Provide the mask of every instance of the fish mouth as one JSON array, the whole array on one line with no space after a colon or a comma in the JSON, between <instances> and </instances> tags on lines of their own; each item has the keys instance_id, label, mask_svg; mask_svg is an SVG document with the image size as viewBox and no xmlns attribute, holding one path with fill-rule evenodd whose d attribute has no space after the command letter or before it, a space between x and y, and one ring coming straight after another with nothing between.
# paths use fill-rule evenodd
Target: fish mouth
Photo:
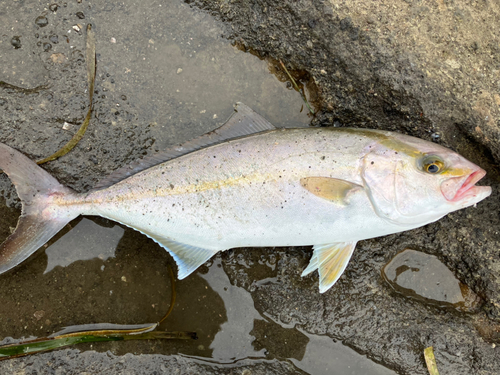
<instances>
[{"instance_id":1,"label":"fish mouth","mask_svg":"<svg viewBox=\"0 0 500 375\"><path fill-rule=\"evenodd\" d=\"M441 187L442 192L446 199L451 202L459 202L466 201L470 204L474 204L490 195L491 193L491 187L487 186L476 186L475 184L486 175L486 171L480 169L465 177L456 177L444 182Z\"/></svg>"}]
</instances>

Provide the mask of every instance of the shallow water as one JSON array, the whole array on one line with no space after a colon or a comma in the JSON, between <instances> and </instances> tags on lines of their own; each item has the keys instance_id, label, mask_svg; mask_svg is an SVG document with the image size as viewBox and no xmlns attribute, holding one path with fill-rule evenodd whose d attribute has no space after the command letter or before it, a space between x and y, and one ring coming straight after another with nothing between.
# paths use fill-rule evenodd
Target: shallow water
<instances>
[{"instance_id":1,"label":"shallow water","mask_svg":"<svg viewBox=\"0 0 500 375\"><path fill-rule=\"evenodd\" d=\"M368 374L378 375L394 373L328 337L311 334L297 326L276 321L257 310L250 293L243 288L232 285L221 263L221 258L217 256L200 270L185 280L176 282L178 297L174 311L164 324L169 330L192 330L198 333L198 341L176 342L142 342L112 343L87 345L98 351L110 349L119 355L127 352L167 354L180 353L208 363L232 364L245 359L258 360L270 359L289 360L299 369L311 374ZM87 272L91 275L100 274L100 279L109 279L112 283L96 285L92 291L81 290L82 295L87 295L96 310L94 319L116 322L117 314L123 319L118 323L140 323L142 317L135 294L143 294L143 300L139 302L143 309L154 310L158 318L168 305L170 282L166 275L165 265L171 261L165 251L156 248L155 244L130 229L123 229L119 225L103 226L85 217L72 229L45 250L47 261L41 256L31 262L45 266L43 277L56 283L62 274L71 275ZM64 294L46 290L49 294L44 306L37 304L48 320L53 313L50 300L58 297L64 299ZM260 264L260 272L267 282L275 270L277 264ZM145 244L140 253L127 251L128 240ZM65 281L66 292L73 293L72 283L78 289L79 277ZM157 257L155 264L147 264L141 252L148 253L147 258ZM67 316L59 320L71 319L72 308L58 314ZM163 279L147 280L146 274L163 275ZM76 302L74 306L89 311L84 304ZM119 242L116 254L108 251ZM121 314L115 312L116 302L120 305ZM154 322L154 314L143 314L152 318L147 322ZM99 236L100 241L92 240L93 236ZM83 323L85 318L81 317L77 323ZM136 269L143 268L137 276ZM119 300L111 304L113 297ZM262 267L269 269L264 273ZM93 255L95 260L88 260Z\"/></svg>"},{"instance_id":2,"label":"shallow water","mask_svg":"<svg viewBox=\"0 0 500 375\"><path fill-rule=\"evenodd\" d=\"M91 183L82 181L90 176L73 174L80 169L105 175L117 167L116 163L190 139L222 124L232 112L234 102L241 101L253 108L277 126L307 126L310 120L299 95L270 73L268 63L233 47L222 36L223 28L209 15L193 10L180 1L170 1L167 7L163 1L147 0L60 6L55 12L42 8L35 9L21 2L9 10L23 15L17 20L9 20L8 13L0 14L4 36L21 34L22 48L13 50L2 38L1 51L8 56L0 79L22 87L33 87L50 82L51 89L32 96L5 93L7 106L19 106L19 118L12 127L12 134L25 133L27 149L42 154L46 143L61 136L60 120L74 114L76 124L85 111L85 78L80 68L84 37L72 28L79 23L92 22L97 38L98 62L94 117L80 150L73 151L80 158L76 164L69 159L56 162L48 168L78 189ZM168 308L171 295L168 265L175 267L171 258L164 250L141 234L100 218L76 219L59 234L54 242L11 272L0 276L0 337L45 336L69 325L105 322L127 324L157 322ZM79 345L80 350L110 351L116 354L181 354L202 362L230 364L246 359L258 362L273 359L289 361L298 369L313 374L389 374L393 373L329 337L314 335L297 326L276 321L257 310L250 292L231 283L221 264L221 258L217 257L188 278L176 283L177 297L175 309L164 325L165 329L196 331L199 339L195 341L121 342ZM276 262L259 262L246 266L258 284L273 283L276 275ZM19 211L2 205L2 231L4 238L16 222ZM49 21L47 26L36 26L32 23L41 13ZM13 190L2 176L3 196L9 198ZM54 62L59 53L67 59L67 64ZM85 20L75 18L77 9L84 12ZM42 130L31 124L45 122L48 126ZM58 35L59 42L46 46ZM4 141L11 139L11 133L6 133ZM65 93L52 92L63 88Z\"/></svg>"}]
</instances>

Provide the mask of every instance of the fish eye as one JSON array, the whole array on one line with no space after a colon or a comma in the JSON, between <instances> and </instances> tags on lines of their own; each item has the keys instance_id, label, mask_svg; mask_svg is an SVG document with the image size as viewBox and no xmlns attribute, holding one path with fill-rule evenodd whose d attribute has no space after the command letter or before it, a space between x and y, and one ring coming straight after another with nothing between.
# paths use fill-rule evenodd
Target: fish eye
<instances>
[{"instance_id":1,"label":"fish eye","mask_svg":"<svg viewBox=\"0 0 500 375\"><path fill-rule=\"evenodd\" d=\"M443 171L444 167L444 162L438 157L434 155L429 155L431 156L426 156L421 162L421 169L426 172L432 174L437 174Z\"/></svg>"},{"instance_id":2,"label":"fish eye","mask_svg":"<svg viewBox=\"0 0 500 375\"><path fill-rule=\"evenodd\" d=\"M435 163L433 163L426 166L426 171L433 174L438 173L440 171L440 167Z\"/></svg>"}]
</instances>

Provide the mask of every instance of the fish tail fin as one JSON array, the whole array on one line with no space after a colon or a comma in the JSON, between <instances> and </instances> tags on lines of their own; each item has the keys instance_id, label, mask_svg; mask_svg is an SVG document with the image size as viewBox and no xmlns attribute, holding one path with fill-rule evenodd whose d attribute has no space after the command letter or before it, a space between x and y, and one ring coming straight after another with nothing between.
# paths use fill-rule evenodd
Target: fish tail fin
<instances>
[{"instance_id":1,"label":"fish tail fin","mask_svg":"<svg viewBox=\"0 0 500 375\"><path fill-rule=\"evenodd\" d=\"M76 194L72 190L60 184L57 180L31 160L21 153L5 145L0 143L0 169L6 173L14 185L22 204L22 212L15 230L0 246L0 273L4 273L22 262L48 241L70 221L80 214L73 209L67 209L59 207L54 202L54 198Z\"/></svg>"}]
</instances>

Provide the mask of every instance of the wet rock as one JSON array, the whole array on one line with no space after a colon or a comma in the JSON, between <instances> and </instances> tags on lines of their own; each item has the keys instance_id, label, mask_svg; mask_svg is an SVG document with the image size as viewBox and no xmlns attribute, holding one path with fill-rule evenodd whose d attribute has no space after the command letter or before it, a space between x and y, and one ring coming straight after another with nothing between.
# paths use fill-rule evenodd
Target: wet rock
<instances>
[{"instance_id":1,"label":"wet rock","mask_svg":"<svg viewBox=\"0 0 500 375\"><path fill-rule=\"evenodd\" d=\"M484 342L485 336L475 328L475 318L397 296L380 275L381 268L403 248L416 245L438 256L457 277L485 300L477 314L494 327L500 320L500 284L498 254L500 246L500 196L498 192L500 149L500 97L498 93L498 42L500 31L496 26L500 17L499 9L492 2L472 3L466 1L423 3L413 1L408 3L385 0L376 3L359 0L333 2L305 0L300 2L264 0L250 7L246 1L220 2L209 0L185 0L220 17L227 25L225 35L255 54L277 60L281 58L288 68L307 71L317 86L319 112L312 121L314 125L367 127L398 131L436 142L452 148L488 171L489 184L493 185L493 196L476 207L453 213L435 223L413 231L360 243L345 274L331 292L316 297L310 290L315 284L298 276L303 268L282 262L277 282L267 284L252 291L258 310L277 319L294 320L303 323L307 330L340 338L357 350L405 374L428 374L422 359L422 348L434 344L441 371L455 374L496 373L500 364L494 350ZM458 23L454 15L459 9L464 16ZM243 276L234 274L231 281L238 282ZM317 23L313 29L308 23L313 18ZM244 281L253 285L258 282Z\"/></svg>"},{"instance_id":2,"label":"wet rock","mask_svg":"<svg viewBox=\"0 0 500 375\"><path fill-rule=\"evenodd\" d=\"M294 328L286 329L274 323L270 323L263 320L254 320L253 330L249 333L255 337L255 339L252 344L256 352L265 349L270 352L277 358L294 358L300 361L304 356L307 344L309 341L308 337Z\"/></svg>"},{"instance_id":3,"label":"wet rock","mask_svg":"<svg viewBox=\"0 0 500 375\"><path fill-rule=\"evenodd\" d=\"M36 18L35 23L37 26L42 27L46 27L48 24L48 19L44 16L40 16Z\"/></svg>"},{"instance_id":4,"label":"wet rock","mask_svg":"<svg viewBox=\"0 0 500 375\"><path fill-rule=\"evenodd\" d=\"M14 48L17 49L21 48L21 43L20 36L15 36L11 39L11 43Z\"/></svg>"},{"instance_id":5,"label":"wet rock","mask_svg":"<svg viewBox=\"0 0 500 375\"><path fill-rule=\"evenodd\" d=\"M55 373L76 373L80 374L101 373L116 375L125 373L138 374L196 374L219 375L245 374L262 375L268 374L283 375L303 375L307 373L295 368L290 362L276 360L259 362L255 363L250 360L241 360L234 364L212 364L191 360L186 357L175 355L171 356L149 355L136 356L128 353L124 356L117 356L110 353L100 353L93 351L82 352L72 349L54 352L42 354L13 361L3 361L0 366L3 373L39 373L41 369Z\"/></svg>"},{"instance_id":6,"label":"wet rock","mask_svg":"<svg viewBox=\"0 0 500 375\"><path fill-rule=\"evenodd\" d=\"M300 69L304 68L310 72L321 89L324 108L335 113L352 124L404 128L421 136L434 127L442 133L443 141L457 146L456 132L463 131L490 148L497 161L500 160L500 112L498 88L498 63L495 58L500 51L498 44L500 31L496 26L500 18L500 10L490 2L478 4L460 0L452 3L436 2L429 6L422 6L417 2L403 3L390 0L375 3L358 0L350 0L340 3L307 1L285 7L266 0L258 7L242 7L239 2L227 4L208 0L188 0L209 10L232 25L226 34L262 54L281 59L288 54L287 59ZM322 78L318 71L325 67L333 73ZM304 52L309 40L313 45L313 53ZM264 27L253 19L272 20ZM375 93L369 94L367 88L373 89ZM291 50L286 46L298 46ZM311 19L315 27L311 28Z\"/></svg>"},{"instance_id":7,"label":"wet rock","mask_svg":"<svg viewBox=\"0 0 500 375\"><path fill-rule=\"evenodd\" d=\"M500 324L492 322L486 319L478 319L475 324L476 328L487 341L495 343L500 343ZM496 344L492 344L493 347L496 347Z\"/></svg>"},{"instance_id":8,"label":"wet rock","mask_svg":"<svg viewBox=\"0 0 500 375\"><path fill-rule=\"evenodd\" d=\"M59 42L58 37L57 35L51 35L49 38L49 40L52 42L50 43L57 44Z\"/></svg>"},{"instance_id":9,"label":"wet rock","mask_svg":"<svg viewBox=\"0 0 500 375\"><path fill-rule=\"evenodd\" d=\"M410 298L415 298L421 301L442 307L452 307L469 312L477 310L480 303L479 297L468 287L460 282L450 270L435 256L427 254L423 252L411 249L406 249L398 254L383 268L382 273L386 281L399 293Z\"/></svg>"}]
</instances>

